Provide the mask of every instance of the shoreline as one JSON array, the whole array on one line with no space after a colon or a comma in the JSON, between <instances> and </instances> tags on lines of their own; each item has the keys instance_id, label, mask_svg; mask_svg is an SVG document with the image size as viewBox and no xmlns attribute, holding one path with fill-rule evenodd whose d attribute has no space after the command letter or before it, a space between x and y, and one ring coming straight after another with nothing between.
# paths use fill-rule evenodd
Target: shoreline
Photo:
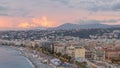
<instances>
[{"instance_id":1,"label":"shoreline","mask_svg":"<svg viewBox=\"0 0 120 68\"><path fill-rule=\"evenodd\" d=\"M16 53L13 53L17 56L21 57L22 58L27 62L28 66L28 67L32 68L36 68L35 65L34 63L33 65L33 63L29 58L22 54L24 53L22 52L21 51L18 47L10 46L6 46L0 45L0 48L7 50L14 50L12 51ZM19 66L19 65L18 64L18 66ZM13 66L13 68L14 68L14 67ZM25 68L26 68L26 67L25 66Z\"/></svg>"},{"instance_id":2,"label":"shoreline","mask_svg":"<svg viewBox=\"0 0 120 68\"><path fill-rule=\"evenodd\" d=\"M28 52L26 48L22 48L23 50L20 49L20 48L14 47L16 48L20 51L22 56L26 57L32 64L34 67L35 68L54 68L50 65L48 64L43 64L42 61L43 60L41 60L37 57L35 57L33 53L29 52L29 49ZM42 58L41 56L40 58Z\"/></svg>"},{"instance_id":3,"label":"shoreline","mask_svg":"<svg viewBox=\"0 0 120 68\"><path fill-rule=\"evenodd\" d=\"M29 58L25 57L30 64L33 68L37 68L35 66Z\"/></svg>"},{"instance_id":4,"label":"shoreline","mask_svg":"<svg viewBox=\"0 0 120 68\"><path fill-rule=\"evenodd\" d=\"M33 68L38 68L36 66L31 59L24 54L21 50L19 50L21 54L19 54L26 58L29 63L32 64Z\"/></svg>"},{"instance_id":5,"label":"shoreline","mask_svg":"<svg viewBox=\"0 0 120 68\"><path fill-rule=\"evenodd\" d=\"M25 48L21 47L8 46L4 46L0 45L0 47L9 47L21 53L18 53L18 55L25 57L30 65L34 67L32 68L54 68L49 64L44 64L41 62L43 61L38 58L44 58L42 57L38 57L33 54L35 53L33 53L29 50ZM37 54L36 53L36 55L37 55Z\"/></svg>"}]
</instances>

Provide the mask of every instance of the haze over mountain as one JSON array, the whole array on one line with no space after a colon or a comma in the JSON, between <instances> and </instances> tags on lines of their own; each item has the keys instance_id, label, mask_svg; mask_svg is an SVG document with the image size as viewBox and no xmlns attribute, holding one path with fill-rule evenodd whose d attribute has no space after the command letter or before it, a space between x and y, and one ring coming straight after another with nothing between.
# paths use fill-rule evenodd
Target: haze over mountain
<instances>
[{"instance_id":1,"label":"haze over mountain","mask_svg":"<svg viewBox=\"0 0 120 68\"><path fill-rule=\"evenodd\" d=\"M34 30L38 29L39 30L61 30L59 29L65 30L78 29L90 29L103 28L120 28L120 25L110 25L98 23L91 23L87 24L89 23L85 24L87 23L83 24L76 24L70 23L66 23L59 26L55 27L42 27L32 28L29 30Z\"/></svg>"},{"instance_id":2,"label":"haze over mountain","mask_svg":"<svg viewBox=\"0 0 120 68\"><path fill-rule=\"evenodd\" d=\"M106 28L117 27L114 25L115 26L103 24L97 23L84 24L74 24L70 23L67 23L63 24L57 27L51 29L86 29L99 28Z\"/></svg>"}]
</instances>

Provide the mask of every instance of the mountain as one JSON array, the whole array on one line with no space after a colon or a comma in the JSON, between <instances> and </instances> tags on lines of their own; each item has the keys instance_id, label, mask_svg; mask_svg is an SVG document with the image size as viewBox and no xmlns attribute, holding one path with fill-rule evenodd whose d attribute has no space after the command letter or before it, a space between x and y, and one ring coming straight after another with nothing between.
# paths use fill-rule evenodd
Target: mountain
<instances>
[{"instance_id":1,"label":"mountain","mask_svg":"<svg viewBox=\"0 0 120 68\"><path fill-rule=\"evenodd\" d=\"M112 26L104 24L96 23L92 23L90 24L80 25L78 26L82 29L86 29L99 28L111 28Z\"/></svg>"},{"instance_id":2,"label":"mountain","mask_svg":"<svg viewBox=\"0 0 120 68\"><path fill-rule=\"evenodd\" d=\"M98 23L94 23L86 24L74 24L70 23L67 23L63 24L57 27L51 29L56 29L54 30L61 29L68 29L66 30L71 29L86 29L99 28L111 28L112 26Z\"/></svg>"},{"instance_id":3,"label":"mountain","mask_svg":"<svg viewBox=\"0 0 120 68\"><path fill-rule=\"evenodd\" d=\"M61 25L60 26L51 28L43 27L32 28L32 29L45 30L59 30L60 29L65 30L78 29L89 29L102 28L120 28L120 25L109 25L98 23L91 23L87 24L89 23L85 24L76 24L70 23L66 23Z\"/></svg>"},{"instance_id":4,"label":"mountain","mask_svg":"<svg viewBox=\"0 0 120 68\"><path fill-rule=\"evenodd\" d=\"M66 23L64 24L63 24L55 28L56 29L71 29L78 28L80 26L76 24Z\"/></svg>"}]
</instances>

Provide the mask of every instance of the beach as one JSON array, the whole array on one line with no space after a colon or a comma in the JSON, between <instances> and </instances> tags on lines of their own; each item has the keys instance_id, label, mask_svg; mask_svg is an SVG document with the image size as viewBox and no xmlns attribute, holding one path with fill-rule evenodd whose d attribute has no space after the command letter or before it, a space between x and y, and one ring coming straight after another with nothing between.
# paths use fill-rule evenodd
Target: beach
<instances>
[{"instance_id":1,"label":"beach","mask_svg":"<svg viewBox=\"0 0 120 68\"><path fill-rule=\"evenodd\" d=\"M37 54L33 51L31 51L25 48L22 47L17 49L21 50L20 51L22 56L24 56L29 59L34 66L34 68L53 68L51 65L42 63L43 59L42 61L43 57L39 57L41 56Z\"/></svg>"}]
</instances>

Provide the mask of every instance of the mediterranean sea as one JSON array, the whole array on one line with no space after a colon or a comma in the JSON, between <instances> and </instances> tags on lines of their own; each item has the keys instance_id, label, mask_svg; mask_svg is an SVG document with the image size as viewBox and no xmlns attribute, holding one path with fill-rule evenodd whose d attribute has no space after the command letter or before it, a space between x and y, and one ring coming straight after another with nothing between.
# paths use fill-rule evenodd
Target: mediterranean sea
<instances>
[{"instance_id":1,"label":"mediterranean sea","mask_svg":"<svg viewBox=\"0 0 120 68\"><path fill-rule=\"evenodd\" d=\"M34 65L25 57L21 55L19 54L21 53L13 48L9 47L4 47L0 46L0 68L34 68Z\"/></svg>"}]
</instances>

